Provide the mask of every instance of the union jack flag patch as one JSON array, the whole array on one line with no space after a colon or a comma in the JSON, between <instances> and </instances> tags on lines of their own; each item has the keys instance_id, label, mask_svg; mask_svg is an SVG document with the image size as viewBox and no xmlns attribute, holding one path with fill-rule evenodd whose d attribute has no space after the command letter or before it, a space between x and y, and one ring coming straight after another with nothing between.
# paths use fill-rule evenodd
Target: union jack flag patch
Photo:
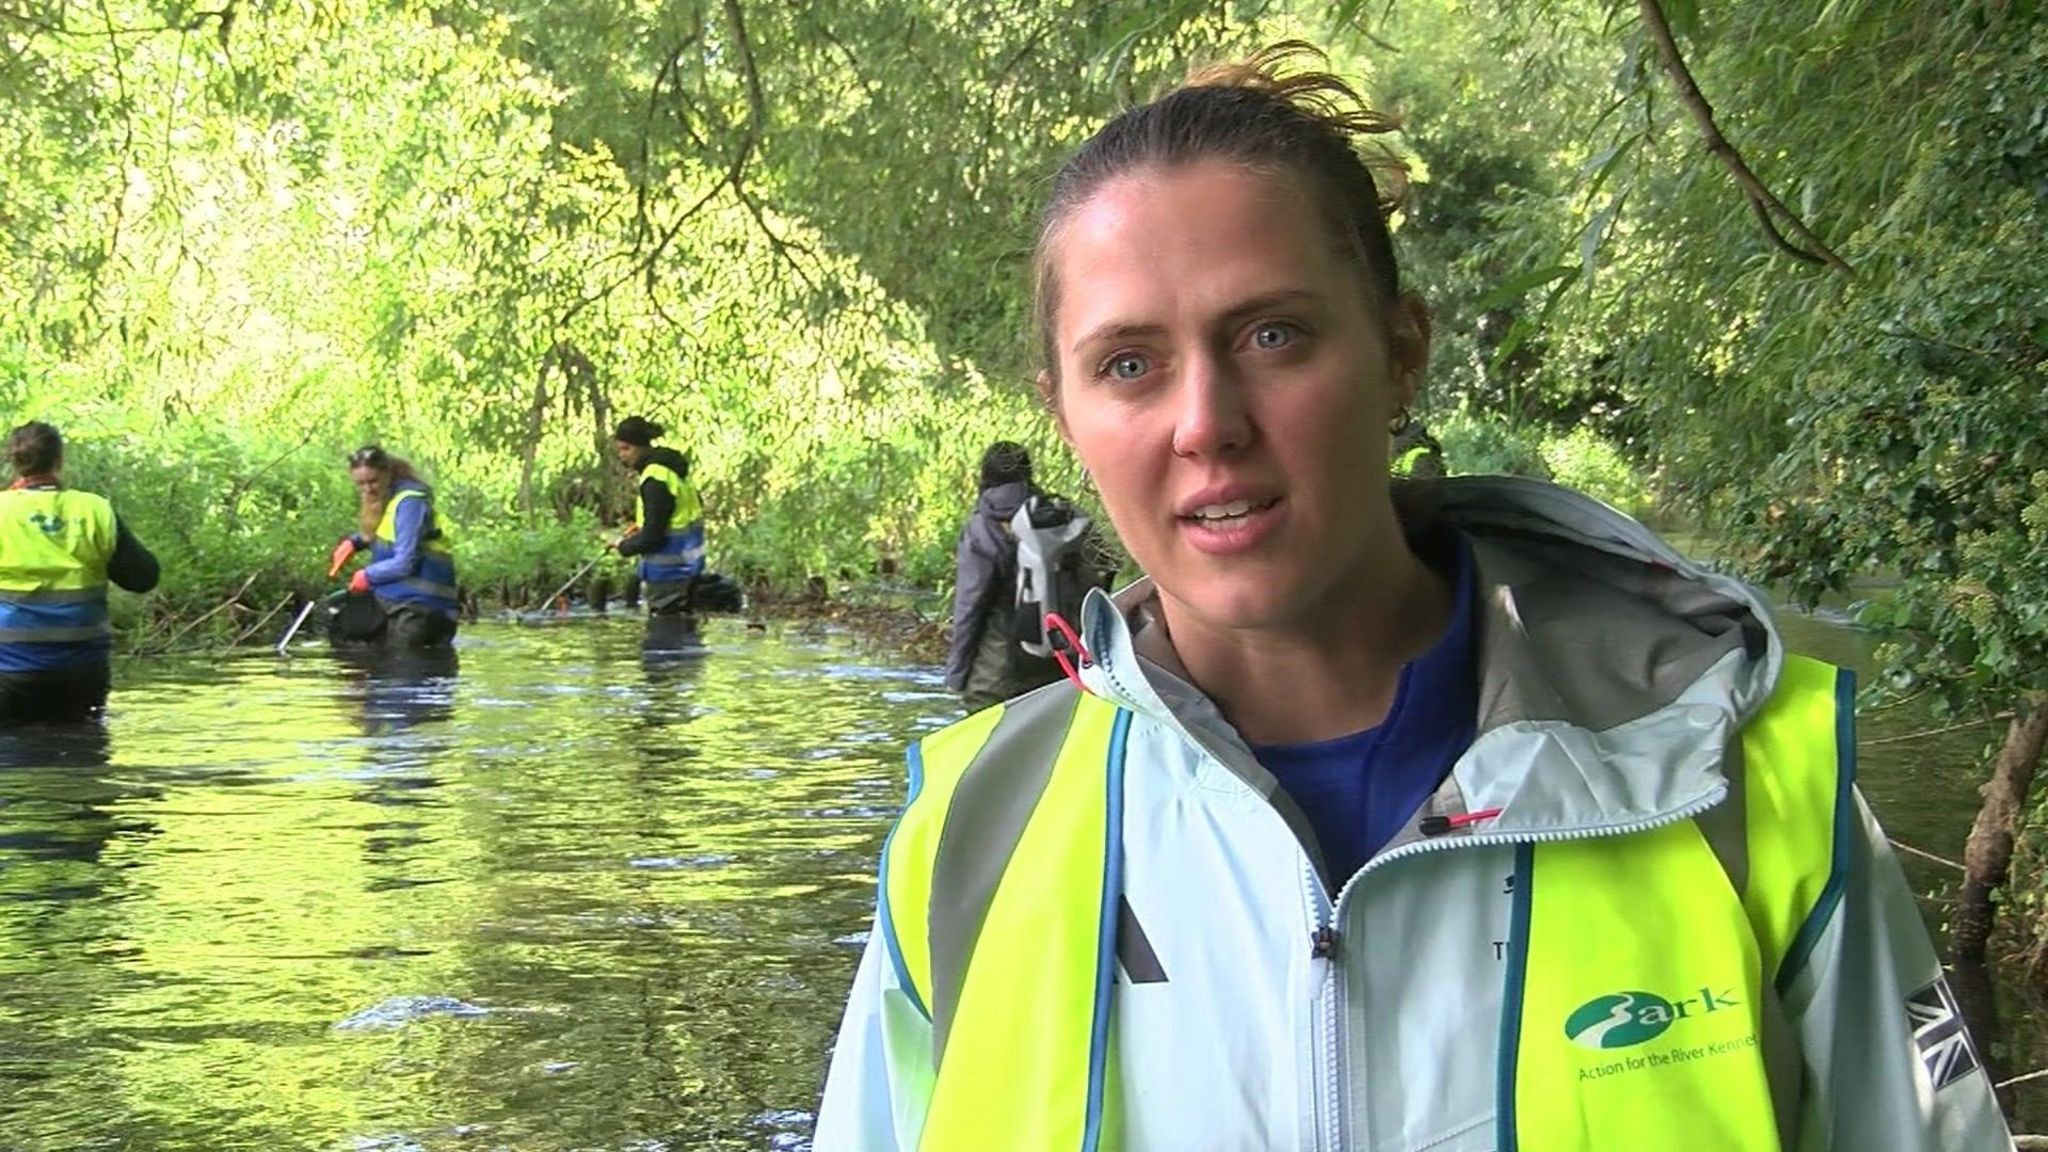
<instances>
[{"instance_id":1,"label":"union jack flag patch","mask_svg":"<svg viewBox=\"0 0 2048 1152\"><path fill-rule=\"evenodd\" d=\"M1907 1002L1907 1011L1913 1027L1916 1047L1935 1090L1939 1090L1976 1070L1979 1065L1956 1000L1944 978L1910 995Z\"/></svg>"}]
</instances>

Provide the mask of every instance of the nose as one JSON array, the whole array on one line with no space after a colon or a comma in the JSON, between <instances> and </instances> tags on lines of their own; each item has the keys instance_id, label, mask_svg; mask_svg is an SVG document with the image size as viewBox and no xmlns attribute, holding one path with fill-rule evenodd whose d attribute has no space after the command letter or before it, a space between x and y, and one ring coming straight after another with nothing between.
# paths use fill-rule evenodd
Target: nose
<instances>
[{"instance_id":1,"label":"nose","mask_svg":"<svg viewBox=\"0 0 2048 1152\"><path fill-rule=\"evenodd\" d=\"M1204 352L1186 359L1178 384L1173 450L1180 457L1221 456L1241 450L1253 440L1253 425L1243 391L1244 382L1234 370L1228 357Z\"/></svg>"}]
</instances>

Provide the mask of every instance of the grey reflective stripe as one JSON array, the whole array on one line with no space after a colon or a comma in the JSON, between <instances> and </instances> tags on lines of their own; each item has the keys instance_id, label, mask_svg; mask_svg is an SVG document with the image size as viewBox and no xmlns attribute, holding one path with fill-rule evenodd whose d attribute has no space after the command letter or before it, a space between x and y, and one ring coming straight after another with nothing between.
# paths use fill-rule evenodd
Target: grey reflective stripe
<instances>
[{"instance_id":1,"label":"grey reflective stripe","mask_svg":"<svg viewBox=\"0 0 2048 1152\"><path fill-rule=\"evenodd\" d=\"M1062 681L1010 702L991 734L962 775L949 806L933 861L928 924L930 953L934 1060L941 1061L976 940L1003 874L1028 821L1047 784L1081 698L1079 691Z\"/></svg>"},{"instance_id":2,"label":"grey reflective stripe","mask_svg":"<svg viewBox=\"0 0 2048 1152\"><path fill-rule=\"evenodd\" d=\"M1738 896L1746 894L1749 880L1748 841L1748 823L1746 807L1746 766L1742 743L1739 738L1730 742L1724 753L1722 767L1728 786L1725 799L1694 818L1695 824L1725 873ZM1766 981L1775 979L1775 973L1766 972Z\"/></svg>"},{"instance_id":3,"label":"grey reflective stripe","mask_svg":"<svg viewBox=\"0 0 2048 1152\"><path fill-rule=\"evenodd\" d=\"M15 629L0 629L0 643L60 643L93 640L110 637L112 633L110 625L103 624L55 628Z\"/></svg>"},{"instance_id":4,"label":"grey reflective stripe","mask_svg":"<svg viewBox=\"0 0 2048 1152\"><path fill-rule=\"evenodd\" d=\"M20 604L67 604L96 602L105 598L108 585L100 584L86 588L35 590L26 591L0 590L0 602Z\"/></svg>"},{"instance_id":5,"label":"grey reflective stripe","mask_svg":"<svg viewBox=\"0 0 2048 1152\"><path fill-rule=\"evenodd\" d=\"M1781 1149L1796 1148L1799 1110L1803 1087L1804 1064L1796 1038L1777 994L1774 972L1762 971L1759 1044ZM1721 765L1729 787L1723 801L1695 818L1694 823L1728 879L1738 899L1746 895L1749 881L1748 839L1749 833L1746 803L1748 765L1740 737L1729 744Z\"/></svg>"},{"instance_id":6,"label":"grey reflective stripe","mask_svg":"<svg viewBox=\"0 0 2048 1152\"><path fill-rule=\"evenodd\" d=\"M398 582L400 586L418 593L452 600L456 598L456 589L452 586L434 583L418 578L407 578Z\"/></svg>"},{"instance_id":7,"label":"grey reflective stripe","mask_svg":"<svg viewBox=\"0 0 2048 1152\"><path fill-rule=\"evenodd\" d=\"M1797 1038L1785 1013L1773 982L1766 973L1761 992L1759 1046L1776 1123L1779 1149L1788 1152L1798 1147L1800 1108L1804 1092L1805 1067Z\"/></svg>"}]
</instances>

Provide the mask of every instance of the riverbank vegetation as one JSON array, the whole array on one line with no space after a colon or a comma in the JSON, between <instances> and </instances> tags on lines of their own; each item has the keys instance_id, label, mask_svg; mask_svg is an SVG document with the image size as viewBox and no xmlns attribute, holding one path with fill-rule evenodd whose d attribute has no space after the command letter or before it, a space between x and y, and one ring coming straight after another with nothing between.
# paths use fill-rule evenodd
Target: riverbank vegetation
<instances>
[{"instance_id":1,"label":"riverbank vegetation","mask_svg":"<svg viewBox=\"0 0 2048 1152\"><path fill-rule=\"evenodd\" d=\"M1071 0L775 6L742 0L635 6L611 0L328 0L283 8L168 0L29 0L0 5L0 223L0 412L57 421L73 437L75 480L108 494L167 563L163 592L122 608L132 646L159 646L233 592L246 604L200 629L238 631L283 596L321 588L327 547L353 519L342 454L370 440L421 463L461 531L466 582L515 597L574 569L627 508L604 432L628 412L659 418L695 458L720 569L788 587L890 565L903 583L942 588L980 447L998 437L1030 443L1052 488L1080 488L1033 396L1027 319L1031 212L1058 157L1107 112L1206 59L1301 34L1405 118L1414 192L1398 231L1410 281L1436 305L1436 355L1424 411L1454 470L1545 473L1628 509L1675 508L1728 544L1722 560L1810 605L1884 576L1890 591L1852 609L1886 644L1872 693L1996 735L1981 765L1953 765L1958 790L1989 781L1953 926L1959 956L1986 956L1996 907L2007 909L2007 947L2048 980L2048 821L2034 777L2048 729L2048 231L2048 27L2038 5L2005 0L1555 1L1117 5Z\"/></svg>"}]
</instances>

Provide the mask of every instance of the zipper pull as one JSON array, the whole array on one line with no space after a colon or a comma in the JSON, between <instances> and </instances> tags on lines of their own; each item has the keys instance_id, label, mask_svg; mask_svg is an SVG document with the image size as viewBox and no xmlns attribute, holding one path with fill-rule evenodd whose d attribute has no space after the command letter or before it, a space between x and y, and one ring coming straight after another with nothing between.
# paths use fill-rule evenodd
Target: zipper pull
<instances>
[{"instance_id":1,"label":"zipper pull","mask_svg":"<svg viewBox=\"0 0 2048 1152\"><path fill-rule=\"evenodd\" d=\"M1338 930L1333 926L1326 925L1318 928L1312 935L1312 957L1318 959L1334 959L1340 942Z\"/></svg>"},{"instance_id":2,"label":"zipper pull","mask_svg":"<svg viewBox=\"0 0 2048 1152\"><path fill-rule=\"evenodd\" d=\"M1435 815L1423 817L1419 823L1418 831L1425 837L1437 837L1472 824L1493 819L1499 816L1502 810L1498 807L1453 815Z\"/></svg>"}]
</instances>

